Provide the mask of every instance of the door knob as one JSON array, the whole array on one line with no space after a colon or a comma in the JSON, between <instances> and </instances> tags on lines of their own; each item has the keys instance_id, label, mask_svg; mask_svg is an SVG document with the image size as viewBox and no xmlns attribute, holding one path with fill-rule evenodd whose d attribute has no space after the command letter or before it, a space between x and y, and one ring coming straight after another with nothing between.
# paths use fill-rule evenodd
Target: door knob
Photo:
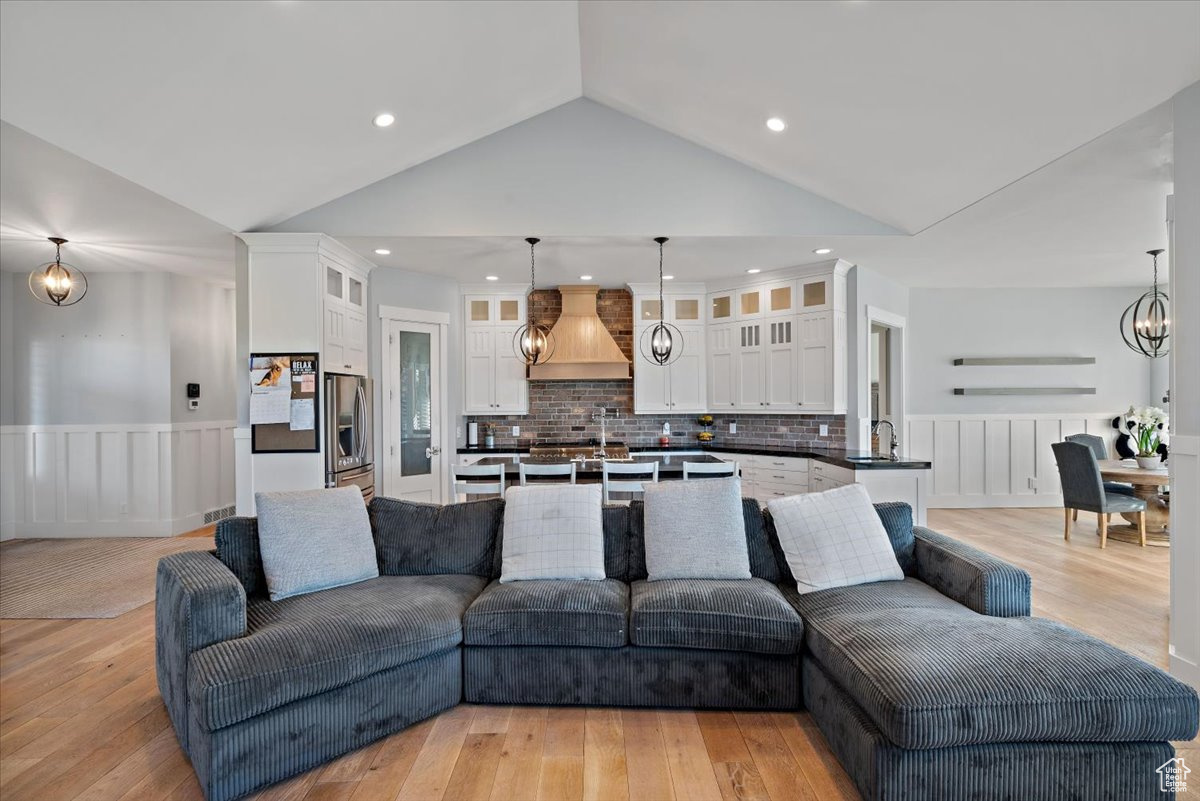
<instances>
[{"instance_id":1,"label":"door knob","mask_svg":"<svg viewBox=\"0 0 1200 801\"><path fill-rule=\"evenodd\" d=\"M441 448L437 446L427 447L425 451L426 458L431 458L441 454Z\"/></svg>"}]
</instances>

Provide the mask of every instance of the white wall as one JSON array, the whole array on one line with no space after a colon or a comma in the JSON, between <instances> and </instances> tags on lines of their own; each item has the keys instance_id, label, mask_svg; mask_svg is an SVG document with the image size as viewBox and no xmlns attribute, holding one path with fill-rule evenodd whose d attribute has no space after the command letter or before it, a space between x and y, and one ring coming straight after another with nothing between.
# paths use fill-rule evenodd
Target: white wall
<instances>
[{"instance_id":1,"label":"white wall","mask_svg":"<svg viewBox=\"0 0 1200 801\"><path fill-rule=\"evenodd\" d=\"M199 422L235 420L235 348L234 289L214 285L181 276L174 275L170 277L170 413L172 422ZM201 387L200 407L195 410L189 409L186 394L186 383L199 383Z\"/></svg>"},{"instance_id":2,"label":"white wall","mask_svg":"<svg viewBox=\"0 0 1200 801\"><path fill-rule=\"evenodd\" d=\"M847 447L868 449L870 441L870 416L868 372L870 368L869 332L865 309L872 307L900 317L908 318L910 307L910 289L876 272L857 266L849 274L847 284L848 306L848 347L847 424ZM910 339L907 348L911 351L913 346ZM899 436L903 437L903 431L898 431Z\"/></svg>"},{"instance_id":3,"label":"white wall","mask_svg":"<svg viewBox=\"0 0 1200 801\"><path fill-rule=\"evenodd\" d=\"M912 414L966 414L1119 413L1132 404L1159 403L1162 395L1151 391L1150 360L1131 351L1123 342L1117 326L1122 312L1145 288L1031 289L913 289L909 295L908 408ZM973 356L1095 356L1095 365L1023 367L953 367L953 358ZM1096 395L1008 396L955 396L953 387L1095 386Z\"/></svg>"},{"instance_id":4,"label":"white wall","mask_svg":"<svg viewBox=\"0 0 1200 801\"><path fill-rule=\"evenodd\" d=\"M1173 673L1200 689L1200 566L1200 83L1193 84L1174 98L1174 234L1171 246L1172 351L1172 433L1170 467L1172 481L1170 665Z\"/></svg>"},{"instance_id":5,"label":"white wall","mask_svg":"<svg viewBox=\"0 0 1200 801\"><path fill-rule=\"evenodd\" d=\"M39 302L24 288L26 275L6 272L1 277L12 289L12 330L3 329L11 337L13 409L11 425L31 425L135 423L167 423L171 421L170 407L169 275L158 273L98 273L89 277L89 291L83 300L69 308L57 308Z\"/></svg>"},{"instance_id":6,"label":"white wall","mask_svg":"<svg viewBox=\"0 0 1200 801\"><path fill-rule=\"evenodd\" d=\"M89 276L89 293L78 305L59 309L39 303L25 290L25 274L0 273L5 321L0 327L4 408L0 436L0 538L22 537L171 535L202 526L207 514L233 505L233 340L232 291L195 279L163 273L99 273ZM203 393L201 411L186 411L185 382L200 381Z\"/></svg>"},{"instance_id":7,"label":"white wall","mask_svg":"<svg viewBox=\"0 0 1200 801\"><path fill-rule=\"evenodd\" d=\"M461 300L457 282L440 276L381 267L372 271L370 278L369 333L369 371L375 382L376 432L375 452L378 464L383 461L382 427L379 422L384 409L384 401L381 393L384 382L384 367L381 362L381 341L382 332L379 310L380 305L450 313L449 340L446 346L449 422L456 441L460 446L465 440L461 415L462 355L462 338Z\"/></svg>"}]
</instances>

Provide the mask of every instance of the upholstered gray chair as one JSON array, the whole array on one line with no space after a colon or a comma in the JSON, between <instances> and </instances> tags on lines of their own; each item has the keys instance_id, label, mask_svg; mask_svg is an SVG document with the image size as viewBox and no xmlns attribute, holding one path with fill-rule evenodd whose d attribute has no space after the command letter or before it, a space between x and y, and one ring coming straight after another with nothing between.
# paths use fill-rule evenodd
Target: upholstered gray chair
<instances>
[{"instance_id":1,"label":"upholstered gray chair","mask_svg":"<svg viewBox=\"0 0 1200 801\"><path fill-rule=\"evenodd\" d=\"M1074 511L1081 510L1097 513L1098 517L1101 549L1106 547L1109 517L1114 513L1138 512L1140 543L1144 548L1146 543L1145 501L1135 497L1105 491L1096 458L1089 446L1074 442L1052 443L1063 491L1065 519L1064 538L1069 541Z\"/></svg>"},{"instance_id":2,"label":"upholstered gray chair","mask_svg":"<svg viewBox=\"0 0 1200 801\"><path fill-rule=\"evenodd\" d=\"M1106 460L1110 458L1105 440L1101 437L1093 434L1075 434L1065 437L1065 441L1087 445L1098 460ZM1132 485L1118 482L1104 481L1105 492L1134 496Z\"/></svg>"}]
</instances>

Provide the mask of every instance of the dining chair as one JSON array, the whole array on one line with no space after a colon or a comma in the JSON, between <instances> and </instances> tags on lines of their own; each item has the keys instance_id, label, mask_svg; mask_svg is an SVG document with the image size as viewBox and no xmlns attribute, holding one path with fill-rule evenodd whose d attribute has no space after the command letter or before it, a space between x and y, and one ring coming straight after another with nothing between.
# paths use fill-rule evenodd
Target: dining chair
<instances>
[{"instance_id":1,"label":"dining chair","mask_svg":"<svg viewBox=\"0 0 1200 801\"><path fill-rule=\"evenodd\" d=\"M1089 447L1097 460L1105 460L1110 459L1106 442L1102 437L1092 434L1074 434L1066 436L1063 441L1082 444ZM1134 495L1132 485L1118 482L1104 481L1105 491L1126 495Z\"/></svg>"},{"instance_id":2,"label":"dining chair","mask_svg":"<svg viewBox=\"0 0 1200 801\"><path fill-rule=\"evenodd\" d=\"M1075 442L1058 442L1051 445L1054 453L1061 481L1065 516L1064 540L1069 541L1075 511L1080 510L1097 513L1098 517L1101 550L1106 547L1109 520L1113 513L1137 512L1140 545L1145 548L1146 538L1145 501L1139 498L1105 491L1096 457L1088 445Z\"/></svg>"},{"instance_id":3,"label":"dining chair","mask_svg":"<svg viewBox=\"0 0 1200 801\"><path fill-rule=\"evenodd\" d=\"M696 477L727 477L739 475L739 468L736 462L685 462L683 464L683 480L689 480Z\"/></svg>"},{"instance_id":4,"label":"dining chair","mask_svg":"<svg viewBox=\"0 0 1200 801\"><path fill-rule=\"evenodd\" d=\"M469 500L471 496L504 495L505 475L505 464L495 465L456 465L452 468L454 496L463 495Z\"/></svg>"},{"instance_id":5,"label":"dining chair","mask_svg":"<svg viewBox=\"0 0 1200 801\"><path fill-rule=\"evenodd\" d=\"M521 462L519 466L519 479L521 487L531 483L537 484L564 483L556 477L565 476L570 484L576 484L576 463L554 464L532 464ZM526 477L538 477L532 482L528 481ZM551 477L543 481L540 477Z\"/></svg>"},{"instance_id":6,"label":"dining chair","mask_svg":"<svg viewBox=\"0 0 1200 801\"><path fill-rule=\"evenodd\" d=\"M659 462L617 462L603 461L602 469L603 503L611 503L610 493L616 492L625 493L642 493L644 483L657 483Z\"/></svg>"}]
</instances>

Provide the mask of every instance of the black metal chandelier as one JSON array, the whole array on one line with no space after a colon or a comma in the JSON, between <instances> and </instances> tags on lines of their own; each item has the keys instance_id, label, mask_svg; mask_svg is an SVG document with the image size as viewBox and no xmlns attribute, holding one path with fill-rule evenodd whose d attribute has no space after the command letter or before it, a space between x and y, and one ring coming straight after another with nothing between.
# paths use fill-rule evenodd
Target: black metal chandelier
<instances>
[{"instance_id":1,"label":"black metal chandelier","mask_svg":"<svg viewBox=\"0 0 1200 801\"><path fill-rule=\"evenodd\" d=\"M1169 296L1158 289L1157 260L1163 249L1154 249L1146 252L1153 257L1154 271L1153 289L1145 293L1127 308L1121 317L1120 330L1125 343L1133 350L1150 358L1161 358L1169 353L1169 335L1171 323L1169 313Z\"/></svg>"},{"instance_id":2,"label":"black metal chandelier","mask_svg":"<svg viewBox=\"0 0 1200 801\"><path fill-rule=\"evenodd\" d=\"M47 237L56 246L56 253L54 261L40 265L29 274L28 285L31 292L37 300L48 305L59 307L69 306L79 302L87 292L88 284L86 277L82 271L61 261L61 246L69 241L59 237Z\"/></svg>"},{"instance_id":3,"label":"black metal chandelier","mask_svg":"<svg viewBox=\"0 0 1200 801\"><path fill-rule=\"evenodd\" d=\"M513 343L514 351L518 358L523 360L527 366L543 364L551 359L554 353L555 341L550 328L537 322L534 316L531 299L536 287L535 260L534 249L540 238L529 237L524 240L529 244L531 257L531 279L530 296L527 300L527 320L514 334Z\"/></svg>"},{"instance_id":4,"label":"black metal chandelier","mask_svg":"<svg viewBox=\"0 0 1200 801\"><path fill-rule=\"evenodd\" d=\"M644 331L640 339L639 347L644 357L649 361L662 366L666 366L678 360L683 351L683 338L679 329L674 325L665 322L665 313L663 267L663 247L669 238L660 236L653 239L659 245L659 321Z\"/></svg>"}]
</instances>

